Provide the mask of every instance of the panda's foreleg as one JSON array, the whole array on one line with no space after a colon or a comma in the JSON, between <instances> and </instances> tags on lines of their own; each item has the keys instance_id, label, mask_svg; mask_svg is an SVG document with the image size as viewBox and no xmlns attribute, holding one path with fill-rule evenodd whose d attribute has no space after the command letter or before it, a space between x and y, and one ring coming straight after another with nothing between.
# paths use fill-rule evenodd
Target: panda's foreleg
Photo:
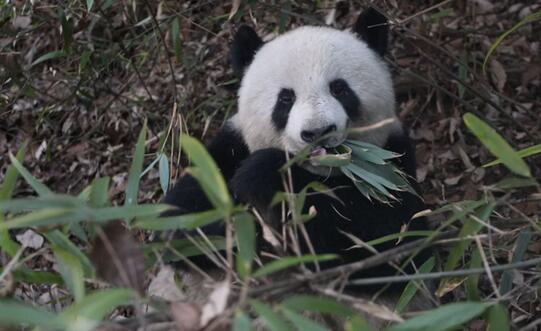
<instances>
[{"instance_id":1,"label":"panda's foreleg","mask_svg":"<svg viewBox=\"0 0 541 331\"><path fill-rule=\"evenodd\" d=\"M243 160L248 156L249 152L247 147L239 132L234 129L229 125L225 125L207 146L208 151L215 161L223 176L226 182L230 180ZM191 175L185 174L166 195L163 202L178 207L165 215L167 216L185 214L209 210L213 207L212 206L199 184Z\"/></svg>"}]
</instances>

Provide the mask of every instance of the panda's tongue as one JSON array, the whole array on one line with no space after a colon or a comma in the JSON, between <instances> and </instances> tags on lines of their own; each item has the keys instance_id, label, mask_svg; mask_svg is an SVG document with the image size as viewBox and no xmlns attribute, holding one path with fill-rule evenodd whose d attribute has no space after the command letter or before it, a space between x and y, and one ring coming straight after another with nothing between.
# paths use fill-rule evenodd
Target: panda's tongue
<instances>
[{"instance_id":1,"label":"panda's tongue","mask_svg":"<svg viewBox=\"0 0 541 331\"><path fill-rule=\"evenodd\" d=\"M316 156L326 155L327 154L327 150L322 146L315 146L312 150L310 154L311 157Z\"/></svg>"}]
</instances>

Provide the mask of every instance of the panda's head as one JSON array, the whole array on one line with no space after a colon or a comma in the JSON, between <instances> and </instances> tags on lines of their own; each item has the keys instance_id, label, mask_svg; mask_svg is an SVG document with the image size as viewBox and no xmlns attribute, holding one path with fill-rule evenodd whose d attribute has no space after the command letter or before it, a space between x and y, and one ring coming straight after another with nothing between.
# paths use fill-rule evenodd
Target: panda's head
<instances>
[{"instance_id":1,"label":"panda's head","mask_svg":"<svg viewBox=\"0 0 541 331\"><path fill-rule=\"evenodd\" d=\"M351 32L325 27L306 26L295 29L264 43L251 28L244 26L237 31L232 44L231 55L234 69L242 78L238 96L238 112L232 120L235 127L240 130L251 152L265 148L274 147L286 150L294 154L324 135L336 131L329 138L317 143L323 147L335 147L346 139L346 129L365 127L395 120L393 124L381 126L377 129L367 130L356 138L381 146L385 143L392 130L400 130L400 124L396 121L394 92L389 71L382 58L387 48L388 26L386 18L374 9L368 9L361 14Z\"/></svg>"}]
</instances>

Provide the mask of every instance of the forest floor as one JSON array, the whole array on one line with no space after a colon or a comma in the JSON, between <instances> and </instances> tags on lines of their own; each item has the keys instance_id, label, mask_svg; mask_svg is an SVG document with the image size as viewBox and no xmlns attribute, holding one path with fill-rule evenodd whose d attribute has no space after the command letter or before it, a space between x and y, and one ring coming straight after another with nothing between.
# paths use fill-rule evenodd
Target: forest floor
<instances>
[{"instance_id":1,"label":"forest floor","mask_svg":"<svg viewBox=\"0 0 541 331\"><path fill-rule=\"evenodd\" d=\"M243 22L254 27L265 40L291 28L308 24L326 24L341 28L349 28L368 1L282 1L253 1L248 4L243 1L123 1L107 6L107 1L95 1L90 13L84 0L63 6L46 0L2 2L0 12L0 184L10 161L8 155L27 143L24 165L35 177L55 192L76 195L97 177L110 176L112 183L107 195L116 204L122 204L138 133L147 120L149 131L146 147L145 168L163 151L168 156L170 184L180 176L185 165L178 147L179 132L187 133L205 141L236 111L236 91L238 84L228 60L228 46L235 28ZM541 10L538 1L507 1L476 0L426 1L376 1L373 5L388 15L392 23L390 52L386 59L394 73L398 115L405 122L416 145L418 177L426 203L432 210L452 202L481 199L510 172L503 166L480 167L495 158L463 124L462 116L468 112L474 113L489 124L517 150L541 143L541 20L535 20L510 33L496 49L483 70L483 59L498 37L528 16ZM523 259L541 257L541 237L538 231L541 217L541 191L535 186L506 194L506 202L491 218L488 233L495 231L497 239L482 242L489 262L510 263L523 232L532 230ZM527 271L514 271L513 290L505 296L513 329L541 327L540 268ZM139 203L158 202L164 196L157 164L141 178ZM461 301L465 295L459 282L439 298L444 302ZM485 297L495 297L493 280L484 275L479 285ZM526 159L534 178L541 178L541 156ZM30 186L19 180L13 196L20 197L34 194ZM30 268L49 268L53 261L48 257L26 262ZM481 320L470 324L471 330L484 330L485 322ZM168 131L171 135L167 145L160 145Z\"/></svg>"}]
</instances>

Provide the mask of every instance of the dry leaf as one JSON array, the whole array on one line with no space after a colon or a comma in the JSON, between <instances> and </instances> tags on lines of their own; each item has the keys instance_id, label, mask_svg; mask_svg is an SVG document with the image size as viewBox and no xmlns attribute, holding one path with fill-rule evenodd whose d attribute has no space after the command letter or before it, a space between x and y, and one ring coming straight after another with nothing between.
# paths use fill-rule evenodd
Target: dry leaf
<instances>
[{"instance_id":1,"label":"dry leaf","mask_svg":"<svg viewBox=\"0 0 541 331\"><path fill-rule=\"evenodd\" d=\"M239 8L240 8L241 0L233 0L232 3L232 7L229 15L228 20L232 20L230 19L237 13Z\"/></svg>"},{"instance_id":2,"label":"dry leaf","mask_svg":"<svg viewBox=\"0 0 541 331\"><path fill-rule=\"evenodd\" d=\"M43 237L32 230L28 230L21 234L17 234L16 237L17 240L22 246L31 248L36 250L42 247L44 242L44 238Z\"/></svg>"},{"instance_id":3,"label":"dry leaf","mask_svg":"<svg viewBox=\"0 0 541 331\"><path fill-rule=\"evenodd\" d=\"M201 308L195 304L190 303L178 302L173 302L170 307L170 311L178 331L196 331L200 329Z\"/></svg>"},{"instance_id":4,"label":"dry leaf","mask_svg":"<svg viewBox=\"0 0 541 331\"><path fill-rule=\"evenodd\" d=\"M500 62L494 59L490 59L490 71L492 80L496 86L499 91L502 92L504 87L507 80L507 75L503 66Z\"/></svg>"},{"instance_id":5,"label":"dry leaf","mask_svg":"<svg viewBox=\"0 0 541 331\"><path fill-rule=\"evenodd\" d=\"M202 310L201 317L200 326L204 327L214 318L219 315L225 310L230 290L230 285L228 281L223 281L225 282L218 283L217 286L210 295L208 302L204 305Z\"/></svg>"},{"instance_id":6,"label":"dry leaf","mask_svg":"<svg viewBox=\"0 0 541 331\"><path fill-rule=\"evenodd\" d=\"M123 287L130 287L142 293L144 290L144 255L140 246L133 238L129 231L119 222L114 222L102 228L101 233L94 242L91 258L96 268L97 274L106 281L112 284Z\"/></svg>"},{"instance_id":7,"label":"dry leaf","mask_svg":"<svg viewBox=\"0 0 541 331\"><path fill-rule=\"evenodd\" d=\"M178 287L175 281L175 272L171 267L166 265L161 268L157 274L152 280L148 288L147 293L149 297L156 297L171 302L175 301L184 300L185 296L181 290Z\"/></svg>"}]
</instances>

